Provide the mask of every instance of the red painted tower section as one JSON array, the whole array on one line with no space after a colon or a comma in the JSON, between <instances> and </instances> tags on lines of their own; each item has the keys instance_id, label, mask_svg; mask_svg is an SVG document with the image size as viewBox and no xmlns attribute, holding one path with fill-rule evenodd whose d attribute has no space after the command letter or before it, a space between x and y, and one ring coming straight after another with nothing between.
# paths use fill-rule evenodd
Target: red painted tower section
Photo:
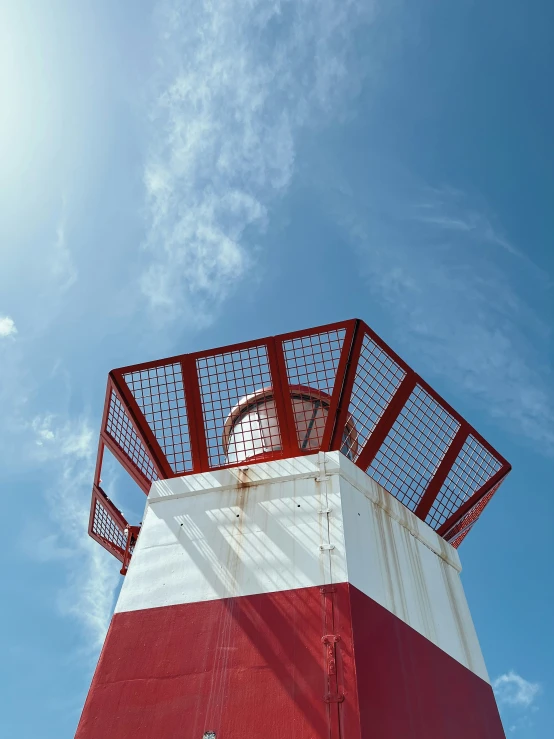
<instances>
[{"instance_id":1,"label":"red painted tower section","mask_svg":"<svg viewBox=\"0 0 554 739\"><path fill-rule=\"evenodd\" d=\"M243 739L247 736L282 739L500 739L504 734L459 576L461 567L457 549L511 468L489 444L361 321L356 320L116 370L110 372L92 500L90 534L120 560L126 577L75 736L83 738ZM106 446L148 496L142 527L132 527L100 488L103 453Z\"/></svg>"}]
</instances>

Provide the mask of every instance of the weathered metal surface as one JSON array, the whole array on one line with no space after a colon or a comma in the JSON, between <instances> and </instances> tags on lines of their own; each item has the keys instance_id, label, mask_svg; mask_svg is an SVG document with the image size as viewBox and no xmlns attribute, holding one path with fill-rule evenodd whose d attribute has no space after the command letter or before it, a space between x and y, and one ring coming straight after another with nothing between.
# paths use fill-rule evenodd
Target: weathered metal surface
<instances>
[{"instance_id":1,"label":"weathered metal surface","mask_svg":"<svg viewBox=\"0 0 554 739\"><path fill-rule=\"evenodd\" d=\"M194 739L214 733L226 739L242 739L253 732L269 739L400 739L501 739L504 735L459 577L460 563L456 550L338 451L159 481L151 487L142 527L75 739L184 737Z\"/></svg>"},{"instance_id":2,"label":"weathered metal surface","mask_svg":"<svg viewBox=\"0 0 554 739\"><path fill-rule=\"evenodd\" d=\"M431 529L338 452L334 452L155 482L149 496L142 529L115 611L119 612L349 582L482 678L488 677L459 577L460 564L457 552Z\"/></svg>"}]
</instances>

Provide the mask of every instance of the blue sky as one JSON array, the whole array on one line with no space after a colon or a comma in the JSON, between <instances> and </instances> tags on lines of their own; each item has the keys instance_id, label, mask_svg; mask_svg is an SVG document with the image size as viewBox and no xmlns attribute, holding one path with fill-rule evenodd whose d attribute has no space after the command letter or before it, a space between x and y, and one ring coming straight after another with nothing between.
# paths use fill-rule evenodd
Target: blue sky
<instances>
[{"instance_id":1,"label":"blue sky","mask_svg":"<svg viewBox=\"0 0 554 739\"><path fill-rule=\"evenodd\" d=\"M1 686L5 702L0 723L5 737L72 737L120 583L117 562L86 536L92 470L107 372L113 367L353 317L362 317L457 408L513 463L514 471L461 548L464 583L491 677L495 684L508 737L550 738L554 719L554 645L551 632L554 421L553 343L554 107L549 91L554 70L553 6L544 0L462 0L458 2L341 0L228 0L217 3L86 0L0 0L0 419L4 548ZM113 470L109 482L112 496L139 519L144 500Z\"/></svg>"}]
</instances>

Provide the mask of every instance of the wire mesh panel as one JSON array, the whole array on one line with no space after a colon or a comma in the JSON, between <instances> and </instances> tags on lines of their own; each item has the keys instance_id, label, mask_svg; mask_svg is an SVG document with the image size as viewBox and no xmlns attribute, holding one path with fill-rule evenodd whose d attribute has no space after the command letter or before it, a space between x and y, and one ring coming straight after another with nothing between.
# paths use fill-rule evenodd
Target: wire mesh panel
<instances>
[{"instance_id":1,"label":"wire mesh panel","mask_svg":"<svg viewBox=\"0 0 554 739\"><path fill-rule=\"evenodd\" d=\"M435 500L426 520L433 528L437 529L465 502L500 470L501 462L492 455L474 436L470 435L463 446Z\"/></svg>"},{"instance_id":2,"label":"wire mesh panel","mask_svg":"<svg viewBox=\"0 0 554 739\"><path fill-rule=\"evenodd\" d=\"M182 371L179 363L170 364L125 374L124 379L163 451L172 470L176 473L190 472L193 466L188 421L184 393Z\"/></svg>"},{"instance_id":3,"label":"wire mesh panel","mask_svg":"<svg viewBox=\"0 0 554 739\"><path fill-rule=\"evenodd\" d=\"M151 459L135 430L127 414L123 405L113 389L110 398L106 427L106 431L121 450L135 466L148 480L153 481L158 478Z\"/></svg>"},{"instance_id":4,"label":"wire mesh panel","mask_svg":"<svg viewBox=\"0 0 554 739\"><path fill-rule=\"evenodd\" d=\"M417 385L399 415L387 437L367 471L370 476L411 510L415 509L459 428L460 424L433 399L421 386Z\"/></svg>"},{"instance_id":5,"label":"wire mesh panel","mask_svg":"<svg viewBox=\"0 0 554 739\"><path fill-rule=\"evenodd\" d=\"M333 331L319 332L282 342L283 350L294 415L297 440L301 450L320 448L328 416L330 398L333 391L338 366L344 345L345 329L338 329ZM320 393L311 393L310 390L318 390Z\"/></svg>"},{"instance_id":6,"label":"wire mesh panel","mask_svg":"<svg viewBox=\"0 0 554 739\"><path fill-rule=\"evenodd\" d=\"M490 490L478 501L466 513L444 536L449 543L456 548L459 547L471 529L504 480L500 480L496 485L492 486Z\"/></svg>"},{"instance_id":7,"label":"wire mesh panel","mask_svg":"<svg viewBox=\"0 0 554 739\"><path fill-rule=\"evenodd\" d=\"M406 371L400 367L397 363L366 334L363 339L351 395L349 407L349 412L357 432L357 452L352 456L356 459L394 395L400 384L406 375Z\"/></svg>"},{"instance_id":8,"label":"wire mesh panel","mask_svg":"<svg viewBox=\"0 0 554 739\"><path fill-rule=\"evenodd\" d=\"M89 528L90 533L109 551L117 557L122 560L125 550L127 539L125 532L126 523L118 510L116 509L108 498L95 492L93 495Z\"/></svg>"},{"instance_id":9,"label":"wire mesh panel","mask_svg":"<svg viewBox=\"0 0 554 739\"><path fill-rule=\"evenodd\" d=\"M228 464L229 443L234 450L241 449L236 456L242 459L280 450L281 444L279 426L274 403L271 403L273 383L269 366L267 347L263 344L251 348L198 358L196 363L201 396L202 412L210 467L218 467ZM229 434L226 449L222 442L226 421L233 418L233 432ZM261 390L269 391L261 399L255 392Z\"/></svg>"},{"instance_id":10,"label":"wire mesh panel","mask_svg":"<svg viewBox=\"0 0 554 739\"><path fill-rule=\"evenodd\" d=\"M295 339L282 341L289 385L303 385L323 391L330 395L333 390L337 369L344 343L345 329L339 329L332 331L318 332Z\"/></svg>"}]
</instances>

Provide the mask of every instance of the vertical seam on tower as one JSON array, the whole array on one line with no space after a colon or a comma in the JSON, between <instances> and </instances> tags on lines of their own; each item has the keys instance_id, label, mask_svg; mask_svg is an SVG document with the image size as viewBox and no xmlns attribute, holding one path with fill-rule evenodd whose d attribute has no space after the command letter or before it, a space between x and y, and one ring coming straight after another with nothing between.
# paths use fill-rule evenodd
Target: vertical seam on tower
<instances>
[{"instance_id":1,"label":"vertical seam on tower","mask_svg":"<svg viewBox=\"0 0 554 739\"><path fill-rule=\"evenodd\" d=\"M340 697L340 689L339 670L342 666L339 654L339 645L340 637L336 633L335 606L336 587L334 583L332 564L332 553L334 546L331 540L331 526L330 515L331 511L329 497L329 485L332 478L326 473L326 453L321 451L318 455L319 476L316 481L323 485L322 496L324 503L324 507L321 511L321 515L325 515L327 520L327 552L329 559L329 587L322 587L324 618L324 633L322 640L328 650L324 668L326 673L326 685L329 692L325 698L328 706L329 734L329 739L342 739L342 733L341 722L342 718L341 703L345 696ZM334 670L332 680L329 670L329 648L333 652ZM326 640L330 638L334 644L330 647Z\"/></svg>"}]
</instances>

